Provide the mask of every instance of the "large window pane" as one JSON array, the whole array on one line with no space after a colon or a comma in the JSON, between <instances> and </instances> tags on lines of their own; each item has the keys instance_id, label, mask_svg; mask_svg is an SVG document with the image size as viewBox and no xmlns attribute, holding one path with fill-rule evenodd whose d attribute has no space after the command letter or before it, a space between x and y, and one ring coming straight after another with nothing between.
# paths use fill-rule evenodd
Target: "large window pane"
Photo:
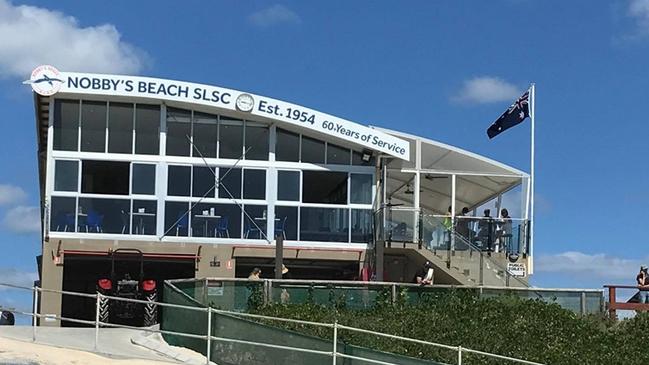
<instances>
[{"instance_id":1,"label":"large window pane","mask_svg":"<svg viewBox=\"0 0 649 365\"><path fill-rule=\"evenodd\" d=\"M50 231L69 232L75 232L76 206L76 198L72 197L51 197L50 229Z\"/></svg>"},{"instance_id":2,"label":"large window pane","mask_svg":"<svg viewBox=\"0 0 649 365\"><path fill-rule=\"evenodd\" d=\"M78 141L79 115L79 100L56 100L55 105L54 124L53 147L56 150L77 151Z\"/></svg>"},{"instance_id":3,"label":"large window pane","mask_svg":"<svg viewBox=\"0 0 649 365\"><path fill-rule=\"evenodd\" d=\"M269 129L267 125L250 122L246 122L245 131L245 144L246 154L245 158L248 160L268 160L269 144Z\"/></svg>"},{"instance_id":4,"label":"large window pane","mask_svg":"<svg viewBox=\"0 0 649 365\"><path fill-rule=\"evenodd\" d=\"M351 174L351 182L350 203L361 204L372 204L372 184L373 176L368 174Z\"/></svg>"},{"instance_id":5,"label":"large window pane","mask_svg":"<svg viewBox=\"0 0 649 365\"><path fill-rule=\"evenodd\" d=\"M302 136L301 161L311 163L325 163L325 143L321 141L308 137Z\"/></svg>"},{"instance_id":6,"label":"large window pane","mask_svg":"<svg viewBox=\"0 0 649 365\"><path fill-rule=\"evenodd\" d=\"M138 104L136 107L136 112L135 131L136 135L135 144L135 154L151 154L155 155L159 154L159 139L160 117L160 106L156 105L144 105Z\"/></svg>"},{"instance_id":7,"label":"large window pane","mask_svg":"<svg viewBox=\"0 0 649 365\"><path fill-rule=\"evenodd\" d=\"M82 163L82 181L81 192L85 193L104 194L129 195L130 173L130 163L125 162L83 160Z\"/></svg>"},{"instance_id":8,"label":"large window pane","mask_svg":"<svg viewBox=\"0 0 649 365\"><path fill-rule=\"evenodd\" d=\"M191 111L172 108L167 108L167 113L166 154L176 156L189 156L191 145L188 137L191 136Z\"/></svg>"},{"instance_id":9,"label":"large window pane","mask_svg":"<svg viewBox=\"0 0 649 365\"><path fill-rule=\"evenodd\" d=\"M276 133L277 134L275 152L275 159L278 161L284 161L299 162L300 138L298 134L295 134L279 128L277 128Z\"/></svg>"},{"instance_id":10,"label":"large window pane","mask_svg":"<svg viewBox=\"0 0 649 365\"><path fill-rule=\"evenodd\" d=\"M190 206L188 202L166 202L165 207L165 236L188 236L189 234L190 213L188 211Z\"/></svg>"},{"instance_id":11,"label":"large window pane","mask_svg":"<svg viewBox=\"0 0 649 365\"><path fill-rule=\"evenodd\" d=\"M106 135L107 107L106 102L82 101L81 124L81 151L92 152L105 152Z\"/></svg>"},{"instance_id":12,"label":"large window pane","mask_svg":"<svg viewBox=\"0 0 649 365\"><path fill-rule=\"evenodd\" d=\"M220 141L219 142L219 157L223 158L240 159L243 153L243 123L241 120L233 119L221 116L219 136Z\"/></svg>"},{"instance_id":13,"label":"large window pane","mask_svg":"<svg viewBox=\"0 0 649 365\"><path fill-rule=\"evenodd\" d=\"M80 198L79 203L78 219L79 231L91 233L109 233L128 234L130 230L130 218L129 214L130 208L130 200L114 199Z\"/></svg>"},{"instance_id":14,"label":"large window pane","mask_svg":"<svg viewBox=\"0 0 649 365\"><path fill-rule=\"evenodd\" d=\"M108 142L108 152L113 153L132 153L133 135L133 127L134 109L133 104L121 103L109 103Z\"/></svg>"},{"instance_id":15,"label":"large window pane","mask_svg":"<svg viewBox=\"0 0 649 365\"><path fill-rule=\"evenodd\" d=\"M351 242L358 243L368 243L371 241L372 225L372 210L364 210L352 209L351 214Z\"/></svg>"},{"instance_id":16,"label":"large window pane","mask_svg":"<svg viewBox=\"0 0 649 365\"><path fill-rule=\"evenodd\" d=\"M241 169L234 169L222 167L219 170L219 179L220 185L218 194L219 198L241 198Z\"/></svg>"},{"instance_id":17,"label":"large window pane","mask_svg":"<svg viewBox=\"0 0 649 365\"><path fill-rule=\"evenodd\" d=\"M132 218L131 225L132 223L132 234L141 235L156 235L156 222L157 202L155 201L133 200L133 209L131 214Z\"/></svg>"},{"instance_id":18,"label":"large window pane","mask_svg":"<svg viewBox=\"0 0 649 365\"><path fill-rule=\"evenodd\" d=\"M275 237L279 234L283 234L285 240L297 240L297 227L298 207L291 207L275 206Z\"/></svg>"},{"instance_id":19,"label":"large window pane","mask_svg":"<svg viewBox=\"0 0 649 365\"><path fill-rule=\"evenodd\" d=\"M191 166L168 166L168 196L190 196Z\"/></svg>"},{"instance_id":20,"label":"large window pane","mask_svg":"<svg viewBox=\"0 0 649 365\"><path fill-rule=\"evenodd\" d=\"M156 165L148 164L133 164L132 194L140 194L155 195L155 189Z\"/></svg>"},{"instance_id":21,"label":"large window pane","mask_svg":"<svg viewBox=\"0 0 649 365\"><path fill-rule=\"evenodd\" d=\"M343 172L315 171L303 171L303 181L302 192L303 202L312 203L347 204L347 173Z\"/></svg>"},{"instance_id":22,"label":"large window pane","mask_svg":"<svg viewBox=\"0 0 649 365\"><path fill-rule=\"evenodd\" d=\"M253 239L267 239L267 206L255 205L246 205L245 208L246 215L244 215L244 238Z\"/></svg>"},{"instance_id":23,"label":"large window pane","mask_svg":"<svg viewBox=\"0 0 649 365\"><path fill-rule=\"evenodd\" d=\"M338 242L348 242L349 238L348 209L334 208L324 208L300 207L300 241L307 241Z\"/></svg>"},{"instance_id":24,"label":"large window pane","mask_svg":"<svg viewBox=\"0 0 649 365\"><path fill-rule=\"evenodd\" d=\"M217 155L217 131L218 127L217 120L217 116L198 112L194 112L193 127L193 139L194 147L192 150L192 155L198 157L202 156L208 158L215 158Z\"/></svg>"},{"instance_id":25,"label":"large window pane","mask_svg":"<svg viewBox=\"0 0 649 365\"><path fill-rule=\"evenodd\" d=\"M69 191L78 192L78 161L60 160L55 161L55 178L54 191Z\"/></svg>"},{"instance_id":26,"label":"large window pane","mask_svg":"<svg viewBox=\"0 0 649 365\"><path fill-rule=\"evenodd\" d=\"M266 171L264 170L259 170L246 169L244 172L244 193L243 197L246 199L265 199Z\"/></svg>"},{"instance_id":27,"label":"large window pane","mask_svg":"<svg viewBox=\"0 0 649 365\"><path fill-rule=\"evenodd\" d=\"M299 195L300 189L299 185L300 179L300 171L278 171L277 193L278 195L277 200L294 201L299 201Z\"/></svg>"},{"instance_id":28,"label":"large window pane","mask_svg":"<svg viewBox=\"0 0 649 365\"><path fill-rule=\"evenodd\" d=\"M209 167L205 167L201 166L199 167L195 166L193 173L193 183L192 196L197 197L213 197L216 195L215 188L215 181L216 179L213 172Z\"/></svg>"},{"instance_id":29,"label":"large window pane","mask_svg":"<svg viewBox=\"0 0 649 365\"><path fill-rule=\"evenodd\" d=\"M198 203L192 209L192 237L218 237L218 232L219 228L225 228L219 224L223 217L220 214L220 210L217 204Z\"/></svg>"},{"instance_id":30,"label":"large window pane","mask_svg":"<svg viewBox=\"0 0 649 365\"><path fill-rule=\"evenodd\" d=\"M345 148L331 144L327 144L327 164L333 164L350 165L350 149Z\"/></svg>"}]
</instances>

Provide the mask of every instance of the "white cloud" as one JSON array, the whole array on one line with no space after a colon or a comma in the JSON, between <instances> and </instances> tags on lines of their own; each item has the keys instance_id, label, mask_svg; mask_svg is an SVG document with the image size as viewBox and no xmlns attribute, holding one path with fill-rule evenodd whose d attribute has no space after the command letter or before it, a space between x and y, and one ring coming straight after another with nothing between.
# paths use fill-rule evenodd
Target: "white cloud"
<instances>
[{"instance_id":1,"label":"white cloud","mask_svg":"<svg viewBox=\"0 0 649 365\"><path fill-rule=\"evenodd\" d=\"M19 187L11 185L5 184L0 184L0 206L13 204L21 201L25 199L27 195L23 189Z\"/></svg>"},{"instance_id":2,"label":"white cloud","mask_svg":"<svg viewBox=\"0 0 649 365\"><path fill-rule=\"evenodd\" d=\"M265 27L283 23L299 24L303 21L295 12L280 4L275 4L265 9L255 12L248 17L249 22L256 26Z\"/></svg>"},{"instance_id":3,"label":"white cloud","mask_svg":"<svg viewBox=\"0 0 649 365\"><path fill-rule=\"evenodd\" d=\"M649 257L633 259L624 258L603 254L588 254L580 252L570 251L552 255L542 255L535 259L535 271L542 273L560 273L570 277L575 276L588 277L592 279L599 279L612 280L612 284L618 282L633 283L641 265L649 263Z\"/></svg>"},{"instance_id":4,"label":"white cloud","mask_svg":"<svg viewBox=\"0 0 649 365\"><path fill-rule=\"evenodd\" d=\"M635 18L640 31L644 33L649 32L649 0L631 0L629 4L628 13L630 17Z\"/></svg>"},{"instance_id":5,"label":"white cloud","mask_svg":"<svg viewBox=\"0 0 649 365\"><path fill-rule=\"evenodd\" d=\"M40 211L38 207L32 206L17 206L7 211L3 220L4 227L16 233L28 233L39 232L41 228L40 215Z\"/></svg>"},{"instance_id":6,"label":"white cloud","mask_svg":"<svg viewBox=\"0 0 649 365\"><path fill-rule=\"evenodd\" d=\"M522 93L520 89L514 85L496 77L486 76L481 76L464 81L462 89L450 100L458 102L465 102L481 104L506 101L513 102Z\"/></svg>"},{"instance_id":7,"label":"white cloud","mask_svg":"<svg viewBox=\"0 0 649 365\"><path fill-rule=\"evenodd\" d=\"M148 58L144 52L121 39L121 35L114 25L106 24L95 26L81 27L76 19L60 12L34 6L14 5L6 0L0 0L0 77L18 77L27 78L36 65L50 64L62 70L93 72L120 73L136 73L142 69Z\"/></svg>"},{"instance_id":8,"label":"white cloud","mask_svg":"<svg viewBox=\"0 0 649 365\"><path fill-rule=\"evenodd\" d=\"M29 287L33 286L33 282L38 279L38 274L35 272L28 272L22 271L12 268L2 267L0 270L0 282L13 285ZM0 285L0 290L10 289L9 287L3 286Z\"/></svg>"}]
</instances>

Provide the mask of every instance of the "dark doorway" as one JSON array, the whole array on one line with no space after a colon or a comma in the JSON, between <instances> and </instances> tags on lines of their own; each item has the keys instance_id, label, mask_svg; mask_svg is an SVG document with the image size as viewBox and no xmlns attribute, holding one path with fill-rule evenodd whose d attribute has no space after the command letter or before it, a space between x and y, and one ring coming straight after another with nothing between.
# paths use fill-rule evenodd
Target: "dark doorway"
<instances>
[{"instance_id":1,"label":"dark doorway","mask_svg":"<svg viewBox=\"0 0 649 365\"><path fill-rule=\"evenodd\" d=\"M289 269L290 279L319 280L358 280L359 270L359 262L355 261L314 260L299 259L284 259L284 265ZM236 277L243 278L248 277L253 268L257 267L262 270L261 278L266 279L274 279L274 258L250 258L240 257L236 259Z\"/></svg>"}]
</instances>

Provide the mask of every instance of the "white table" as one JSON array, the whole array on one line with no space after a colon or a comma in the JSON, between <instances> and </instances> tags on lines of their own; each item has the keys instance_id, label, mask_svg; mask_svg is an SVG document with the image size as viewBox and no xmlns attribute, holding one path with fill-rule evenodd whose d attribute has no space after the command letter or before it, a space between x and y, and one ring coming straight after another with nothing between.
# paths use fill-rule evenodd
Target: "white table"
<instances>
[{"instance_id":1,"label":"white table","mask_svg":"<svg viewBox=\"0 0 649 365\"><path fill-rule=\"evenodd\" d=\"M155 213L143 212L132 212L130 213L133 218L137 217L138 219L138 225L136 228L136 234L143 234L144 232L143 223L143 219L146 217L155 217L156 215Z\"/></svg>"},{"instance_id":2,"label":"white table","mask_svg":"<svg viewBox=\"0 0 649 365\"><path fill-rule=\"evenodd\" d=\"M194 218L204 219L204 237L208 237L208 223L210 219L214 219L217 220L221 218L221 216L219 215L209 215L211 214L205 215L202 214L198 215L194 215Z\"/></svg>"}]
</instances>

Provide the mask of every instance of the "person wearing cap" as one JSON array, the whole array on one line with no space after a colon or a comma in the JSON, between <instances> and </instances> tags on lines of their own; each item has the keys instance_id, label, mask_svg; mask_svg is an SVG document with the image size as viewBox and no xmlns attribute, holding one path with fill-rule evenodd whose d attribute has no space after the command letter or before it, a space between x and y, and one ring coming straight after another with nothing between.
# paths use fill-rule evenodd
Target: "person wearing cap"
<instances>
[{"instance_id":1,"label":"person wearing cap","mask_svg":"<svg viewBox=\"0 0 649 365\"><path fill-rule=\"evenodd\" d=\"M423 267L416 273L414 282L421 285L432 285L433 281L433 274L434 272L432 263L428 261L426 261Z\"/></svg>"},{"instance_id":2,"label":"person wearing cap","mask_svg":"<svg viewBox=\"0 0 649 365\"><path fill-rule=\"evenodd\" d=\"M636 278L639 290L639 303L649 303L649 276L648 269L646 265L642 265L639 273Z\"/></svg>"},{"instance_id":3,"label":"person wearing cap","mask_svg":"<svg viewBox=\"0 0 649 365\"><path fill-rule=\"evenodd\" d=\"M256 267L251 271L251 272L248 277L249 280L260 280L261 270L260 268Z\"/></svg>"}]
</instances>

